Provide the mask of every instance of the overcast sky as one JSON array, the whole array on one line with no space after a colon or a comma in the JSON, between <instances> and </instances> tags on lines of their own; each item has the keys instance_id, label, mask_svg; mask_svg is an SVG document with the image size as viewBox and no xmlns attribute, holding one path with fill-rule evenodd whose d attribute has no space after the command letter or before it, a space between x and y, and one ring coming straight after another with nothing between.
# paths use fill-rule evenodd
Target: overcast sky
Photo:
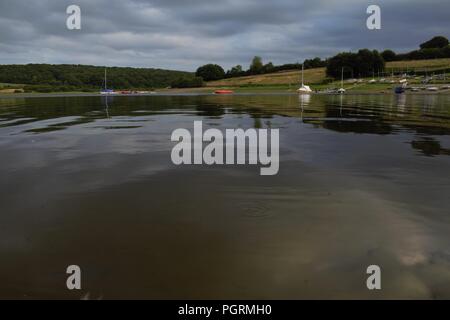
<instances>
[{"instance_id":1,"label":"overcast sky","mask_svg":"<svg viewBox=\"0 0 450 320\"><path fill-rule=\"evenodd\" d=\"M376 1L354 0L200 0L43 0L0 0L0 64L21 63L58 63L118 66L153 67L194 71L200 64L217 63L227 69L234 65L240 64L247 68L252 57L260 54L265 62L271 61L276 64L290 63L317 56L324 58L341 51L357 50L364 47L380 49L392 48L397 51L410 51L426 40L436 35L450 36L450 0L385 0ZM66 7L71 4L80 5L82 12L82 30L69 32L66 27ZM366 10L369 4L378 4L382 11L382 30L372 32L366 28Z\"/></svg>"}]
</instances>

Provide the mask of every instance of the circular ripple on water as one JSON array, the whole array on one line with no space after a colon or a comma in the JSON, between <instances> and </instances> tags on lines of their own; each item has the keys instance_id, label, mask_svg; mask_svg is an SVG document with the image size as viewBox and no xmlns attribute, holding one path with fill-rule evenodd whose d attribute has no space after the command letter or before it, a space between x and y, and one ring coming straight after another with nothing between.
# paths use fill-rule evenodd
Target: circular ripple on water
<instances>
[{"instance_id":1,"label":"circular ripple on water","mask_svg":"<svg viewBox=\"0 0 450 320\"><path fill-rule=\"evenodd\" d=\"M261 203L244 203L241 210L242 214L244 217L253 218L262 218L270 216L270 214L269 210L267 206Z\"/></svg>"}]
</instances>

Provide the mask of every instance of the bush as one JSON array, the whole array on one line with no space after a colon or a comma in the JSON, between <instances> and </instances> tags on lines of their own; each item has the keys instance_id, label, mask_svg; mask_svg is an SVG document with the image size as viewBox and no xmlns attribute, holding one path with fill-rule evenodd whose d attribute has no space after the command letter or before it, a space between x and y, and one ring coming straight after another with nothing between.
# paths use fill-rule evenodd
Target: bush
<instances>
[{"instance_id":1,"label":"bush","mask_svg":"<svg viewBox=\"0 0 450 320\"><path fill-rule=\"evenodd\" d=\"M220 66L216 64L208 64L198 68L196 72L196 77L200 77L205 81L210 81L219 80L225 78L225 73L224 69Z\"/></svg>"},{"instance_id":2,"label":"bush","mask_svg":"<svg viewBox=\"0 0 450 320\"><path fill-rule=\"evenodd\" d=\"M50 86L36 85L30 85L24 87L24 91L29 92L34 92L47 93L55 91L55 88Z\"/></svg>"},{"instance_id":3,"label":"bush","mask_svg":"<svg viewBox=\"0 0 450 320\"><path fill-rule=\"evenodd\" d=\"M203 78L201 77L191 77L193 78L187 77L181 77L181 78L174 80L171 85L172 88L191 88L200 87L204 86Z\"/></svg>"},{"instance_id":4,"label":"bush","mask_svg":"<svg viewBox=\"0 0 450 320\"><path fill-rule=\"evenodd\" d=\"M326 78L322 80L321 84L326 85L331 83L335 80L332 78L326 77Z\"/></svg>"},{"instance_id":5,"label":"bush","mask_svg":"<svg viewBox=\"0 0 450 320\"><path fill-rule=\"evenodd\" d=\"M397 56L395 52L394 51L387 49L389 50L384 50L381 54L381 55L386 62L395 61L397 58Z\"/></svg>"}]
</instances>

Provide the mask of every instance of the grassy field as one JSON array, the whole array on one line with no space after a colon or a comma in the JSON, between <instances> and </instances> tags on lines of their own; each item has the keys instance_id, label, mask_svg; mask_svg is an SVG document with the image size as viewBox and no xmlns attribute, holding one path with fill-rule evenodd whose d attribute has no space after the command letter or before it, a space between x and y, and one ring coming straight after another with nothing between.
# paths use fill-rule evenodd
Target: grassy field
<instances>
[{"instance_id":1,"label":"grassy field","mask_svg":"<svg viewBox=\"0 0 450 320\"><path fill-rule=\"evenodd\" d=\"M288 84L297 85L300 80L300 71L294 70L292 71L286 71L268 74L242 77L227 79L216 81L208 82L206 86L210 87L233 86L247 86L270 85L290 85ZM304 71L305 82L310 83L320 83L324 81L326 77L325 72L325 68L319 68L315 69L309 69Z\"/></svg>"},{"instance_id":2,"label":"grassy field","mask_svg":"<svg viewBox=\"0 0 450 320\"><path fill-rule=\"evenodd\" d=\"M426 71L426 70L432 72L432 71L450 68L450 57L445 59L422 60L404 61L400 61L390 62L385 65L388 72L392 68L396 69L405 70Z\"/></svg>"},{"instance_id":3,"label":"grassy field","mask_svg":"<svg viewBox=\"0 0 450 320\"><path fill-rule=\"evenodd\" d=\"M24 85L20 84L12 84L0 83L0 94L10 94L22 92L24 91L22 89Z\"/></svg>"},{"instance_id":4,"label":"grassy field","mask_svg":"<svg viewBox=\"0 0 450 320\"><path fill-rule=\"evenodd\" d=\"M247 88L257 89L270 88L287 90L297 88L301 78L301 72L298 70L292 70L268 74L242 77L227 79L216 81L208 82L206 87L216 88L220 87L237 88L244 90ZM390 62L386 64L386 72L390 73L393 68L394 73L408 70L410 71L414 70L418 72L422 72L426 70L431 72L450 68L450 59L434 59L432 60L424 60L406 61ZM305 83L311 85L316 89L320 89L339 85L339 81L326 85L323 84L326 79L325 67L324 68L310 69L304 71ZM372 85L360 85L355 87L367 90L377 87L377 89L390 87L385 84L380 86Z\"/></svg>"}]
</instances>

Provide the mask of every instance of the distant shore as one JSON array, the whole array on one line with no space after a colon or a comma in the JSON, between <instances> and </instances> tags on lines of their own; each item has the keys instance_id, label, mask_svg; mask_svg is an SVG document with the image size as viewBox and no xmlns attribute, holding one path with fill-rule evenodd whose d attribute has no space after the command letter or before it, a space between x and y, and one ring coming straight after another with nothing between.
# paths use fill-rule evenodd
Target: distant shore
<instances>
[{"instance_id":1,"label":"distant shore","mask_svg":"<svg viewBox=\"0 0 450 320\"><path fill-rule=\"evenodd\" d=\"M269 84L237 85L213 85L216 83L209 83L205 86L196 88L168 88L154 89L154 91L135 93L122 93L129 90L117 90L117 94L107 96L141 96L164 95L191 94L213 94L216 90L225 89L230 90L237 94L297 94L297 90L300 86L300 83L286 84ZM394 94L394 88L400 86L400 83L390 83L386 82L382 83L369 83L370 79L364 79L365 83L356 83L344 82L343 87L346 91L346 94ZM423 95L450 94L450 83L445 82L437 83L421 84L416 80L410 83L405 93L409 95ZM0 97L29 97L52 96L106 96L94 91L90 92L82 91L60 92L62 91L46 92L17 92L10 90L0 90ZM310 84L313 91L311 94L325 94L326 90L340 88L342 85L340 81L335 81L328 84ZM437 87L438 91L428 91L428 87ZM415 91L410 91L413 87Z\"/></svg>"},{"instance_id":2,"label":"distant shore","mask_svg":"<svg viewBox=\"0 0 450 320\"><path fill-rule=\"evenodd\" d=\"M102 97L106 98L129 97L133 97L183 95L215 95L213 90L210 88L194 88L190 89L166 89L152 93L130 94L125 94L103 95L99 93L73 92L61 92L39 93L20 93L0 94L0 99L15 98L37 98L60 97ZM233 89L234 93L220 96L245 95L299 95L295 90L240 90L239 88ZM386 90L382 91L376 90L349 90L343 95L395 95L394 90ZM450 89L445 90L435 91L404 92L403 95L450 95ZM337 95L334 93L314 92L309 95Z\"/></svg>"}]
</instances>

